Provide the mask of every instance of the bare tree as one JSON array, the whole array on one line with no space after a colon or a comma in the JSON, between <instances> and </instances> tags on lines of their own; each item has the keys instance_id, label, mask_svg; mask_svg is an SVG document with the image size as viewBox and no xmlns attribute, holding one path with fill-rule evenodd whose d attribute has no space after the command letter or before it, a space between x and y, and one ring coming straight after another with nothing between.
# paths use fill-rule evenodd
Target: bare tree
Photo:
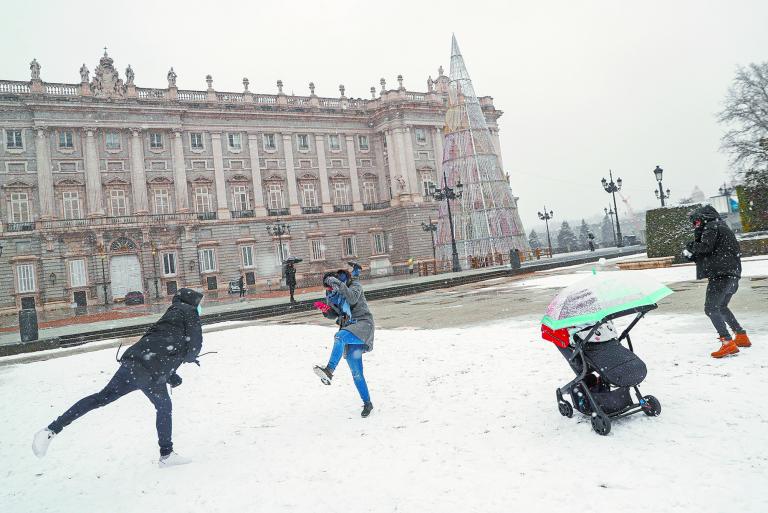
<instances>
[{"instance_id":1,"label":"bare tree","mask_svg":"<svg viewBox=\"0 0 768 513\"><path fill-rule=\"evenodd\" d=\"M768 164L768 62L758 64L752 63L747 67L738 69L735 78L726 98L724 109L718 114L718 121L729 128L722 138L721 149L730 154L732 165L739 171L765 168Z\"/></svg>"}]
</instances>

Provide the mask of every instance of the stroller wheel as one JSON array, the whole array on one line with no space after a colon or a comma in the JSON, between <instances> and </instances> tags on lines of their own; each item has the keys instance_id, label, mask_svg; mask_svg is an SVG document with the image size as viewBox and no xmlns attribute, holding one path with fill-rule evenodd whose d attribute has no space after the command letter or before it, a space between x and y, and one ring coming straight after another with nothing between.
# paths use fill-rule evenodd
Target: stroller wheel
<instances>
[{"instance_id":1,"label":"stroller wheel","mask_svg":"<svg viewBox=\"0 0 768 513\"><path fill-rule=\"evenodd\" d=\"M611 429L611 422L609 418L603 414L598 414L594 413L591 419L592 425L595 432L599 434L604 436L609 434Z\"/></svg>"},{"instance_id":2,"label":"stroller wheel","mask_svg":"<svg viewBox=\"0 0 768 513\"><path fill-rule=\"evenodd\" d=\"M661 412L661 407L660 403L657 398L651 395L643 396L643 400L646 402L642 406L643 412L648 416L659 416Z\"/></svg>"},{"instance_id":3,"label":"stroller wheel","mask_svg":"<svg viewBox=\"0 0 768 513\"><path fill-rule=\"evenodd\" d=\"M570 418L573 416L573 408L570 403L563 399L558 402L559 413L564 416Z\"/></svg>"}]
</instances>

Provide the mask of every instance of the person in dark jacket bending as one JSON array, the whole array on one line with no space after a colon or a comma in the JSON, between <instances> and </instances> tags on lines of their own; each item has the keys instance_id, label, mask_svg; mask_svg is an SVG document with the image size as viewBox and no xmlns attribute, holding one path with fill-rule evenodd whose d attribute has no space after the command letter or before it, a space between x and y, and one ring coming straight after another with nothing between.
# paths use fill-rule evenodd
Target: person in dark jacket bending
<instances>
[{"instance_id":1,"label":"person in dark jacket bending","mask_svg":"<svg viewBox=\"0 0 768 513\"><path fill-rule=\"evenodd\" d=\"M181 288L173 298L172 304L158 321L150 327L138 342L126 350L120 359L120 367L103 390L80 400L45 428L37 433L33 440L33 453L43 458L52 439L73 421L94 409L104 406L133 391L141 390L153 404L156 410L156 426L160 451L159 465L163 467L190 462L173 451L172 434L172 405L167 386L176 387L183 381L176 371L184 363L196 363L202 347L202 333L199 313L203 294L187 288Z\"/></svg>"},{"instance_id":2,"label":"person in dark jacket bending","mask_svg":"<svg viewBox=\"0 0 768 513\"><path fill-rule=\"evenodd\" d=\"M740 352L738 347L750 347L751 343L746 333L728 306L731 297L736 293L741 275L740 248L737 240L732 231L712 206L707 205L692 212L690 217L694 230L694 240L688 243L683 253L687 259L696 262L696 279L708 278L709 282L706 290L705 313L709 317L718 333L721 348L711 354L715 359ZM735 337L732 339L727 326L733 330Z\"/></svg>"},{"instance_id":3,"label":"person in dark jacket bending","mask_svg":"<svg viewBox=\"0 0 768 513\"><path fill-rule=\"evenodd\" d=\"M296 284L296 269L293 263L289 261L286 265L284 274L286 282L290 292L290 303L296 303L294 296Z\"/></svg>"}]
</instances>

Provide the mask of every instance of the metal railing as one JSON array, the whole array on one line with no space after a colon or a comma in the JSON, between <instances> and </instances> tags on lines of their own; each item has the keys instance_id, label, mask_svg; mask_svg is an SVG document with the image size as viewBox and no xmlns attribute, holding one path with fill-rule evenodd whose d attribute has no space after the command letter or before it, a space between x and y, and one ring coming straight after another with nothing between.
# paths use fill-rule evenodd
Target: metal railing
<instances>
[{"instance_id":1,"label":"metal railing","mask_svg":"<svg viewBox=\"0 0 768 513\"><path fill-rule=\"evenodd\" d=\"M194 213L171 213L167 214L149 214L117 216L111 216L87 218L69 219L44 220L36 222L41 229L60 229L80 227L120 226L131 225L164 225L169 223L178 222L190 221L194 219Z\"/></svg>"},{"instance_id":2,"label":"metal railing","mask_svg":"<svg viewBox=\"0 0 768 513\"><path fill-rule=\"evenodd\" d=\"M353 206L351 205L334 205L333 208L334 212L349 212L353 210Z\"/></svg>"},{"instance_id":3,"label":"metal railing","mask_svg":"<svg viewBox=\"0 0 768 513\"><path fill-rule=\"evenodd\" d=\"M273 217L281 216L285 216L289 215L290 211L290 209L286 208L283 208L279 209L267 209L267 215Z\"/></svg>"},{"instance_id":4,"label":"metal railing","mask_svg":"<svg viewBox=\"0 0 768 513\"><path fill-rule=\"evenodd\" d=\"M316 206L312 207L302 207L302 213L305 214L317 214L322 213L322 207Z\"/></svg>"},{"instance_id":5,"label":"metal railing","mask_svg":"<svg viewBox=\"0 0 768 513\"><path fill-rule=\"evenodd\" d=\"M210 212L198 212L197 215L197 219L201 221L217 220L217 213L213 211Z\"/></svg>"},{"instance_id":6,"label":"metal railing","mask_svg":"<svg viewBox=\"0 0 768 513\"><path fill-rule=\"evenodd\" d=\"M5 228L7 232L20 232L33 231L35 223L33 222L10 222L5 224L6 228Z\"/></svg>"},{"instance_id":7,"label":"metal railing","mask_svg":"<svg viewBox=\"0 0 768 513\"><path fill-rule=\"evenodd\" d=\"M390 208L390 203L389 201L385 201L383 202L371 203L363 205L364 210L370 211L373 210L382 210L388 208Z\"/></svg>"},{"instance_id":8,"label":"metal railing","mask_svg":"<svg viewBox=\"0 0 768 513\"><path fill-rule=\"evenodd\" d=\"M233 219L242 218L249 218L254 217L254 210L233 210L235 211L231 211L231 216Z\"/></svg>"}]
</instances>

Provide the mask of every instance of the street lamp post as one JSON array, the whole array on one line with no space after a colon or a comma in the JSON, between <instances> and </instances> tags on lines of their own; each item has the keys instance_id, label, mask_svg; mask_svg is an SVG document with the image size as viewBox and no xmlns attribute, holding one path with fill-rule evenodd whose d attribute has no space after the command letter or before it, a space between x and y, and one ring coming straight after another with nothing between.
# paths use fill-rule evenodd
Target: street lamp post
<instances>
[{"instance_id":1,"label":"street lamp post","mask_svg":"<svg viewBox=\"0 0 768 513\"><path fill-rule=\"evenodd\" d=\"M444 182L444 186L440 189L436 189L434 184L430 184L429 191L436 201L446 200L452 248L452 264L453 272L460 272L461 270L454 232L454 227L450 201L462 197L463 186L459 179L454 188L447 187L447 178L445 170L443 168Z\"/></svg>"},{"instance_id":2,"label":"street lamp post","mask_svg":"<svg viewBox=\"0 0 768 513\"><path fill-rule=\"evenodd\" d=\"M608 181L604 178L601 180L604 190L612 195L613 199L615 216L616 218L616 247L623 247L623 241L618 216L618 211L615 193L621 189L622 185L622 179L618 178L614 183L611 170L609 170L610 181Z\"/></svg>"},{"instance_id":3,"label":"street lamp post","mask_svg":"<svg viewBox=\"0 0 768 513\"><path fill-rule=\"evenodd\" d=\"M655 178L659 185L658 189L654 191L656 196L661 202L661 206L664 207L665 205L665 200L670 198L670 189L668 188L664 192L662 181L663 169L657 165L653 171Z\"/></svg>"},{"instance_id":4,"label":"street lamp post","mask_svg":"<svg viewBox=\"0 0 768 513\"><path fill-rule=\"evenodd\" d=\"M730 197L733 192L734 188L732 187L728 187L726 183L723 183L723 184L718 190L722 196Z\"/></svg>"},{"instance_id":5,"label":"street lamp post","mask_svg":"<svg viewBox=\"0 0 768 513\"><path fill-rule=\"evenodd\" d=\"M433 259L436 263L436 249L434 235L437 230L437 225L432 222L431 217L429 220L429 224L421 223L422 229L430 233L431 237L432 246L433 254Z\"/></svg>"},{"instance_id":6,"label":"street lamp post","mask_svg":"<svg viewBox=\"0 0 768 513\"><path fill-rule=\"evenodd\" d=\"M552 251L552 247L550 233L548 225L548 221L553 218L553 211L551 210L547 211L546 206L544 206L544 212L538 212L538 216L540 219L545 221L549 253L550 259L553 256Z\"/></svg>"},{"instance_id":7,"label":"street lamp post","mask_svg":"<svg viewBox=\"0 0 768 513\"><path fill-rule=\"evenodd\" d=\"M99 256L101 263L102 280L104 300L104 306L108 306L107 287L105 268L106 253L103 243L99 247Z\"/></svg>"},{"instance_id":8,"label":"street lamp post","mask_svg":"<svg viewBox=\"0 0 768 513\"><path fill-rule=\"evenodd\" d=\"M607 217L608 215L610 222L615 246L617 243L616 234L613 217L614 213L609 204L609 207L603 209Z\"/></svg>"},{"instance_id":9,"label":"street lamp post","mask_svg":"<svg viewBox=\"0 0 768 513\"><path fill-rule=\"evenodd\" d=\"M152 262L153 262L154 277L155 299L159 299L158 275L157 274L157 250L156 246L154 242L152 242L151 245Z\"/></svg>"},{"instance_id":10,"label":"street lamp post","mask_svg":"<svg viewBox=\"0 0 768 513\"><path fill-rule=\"evenodd\" d=\"M278 218L274 224L266 226L266 229L269 235L273 237L277 237L279 246L278 249L280 260L281 268L284 263L285 257L282 242L282 237L287 234L290 234L290 226L282 222Z\"/></svg>"}]
</instances>

